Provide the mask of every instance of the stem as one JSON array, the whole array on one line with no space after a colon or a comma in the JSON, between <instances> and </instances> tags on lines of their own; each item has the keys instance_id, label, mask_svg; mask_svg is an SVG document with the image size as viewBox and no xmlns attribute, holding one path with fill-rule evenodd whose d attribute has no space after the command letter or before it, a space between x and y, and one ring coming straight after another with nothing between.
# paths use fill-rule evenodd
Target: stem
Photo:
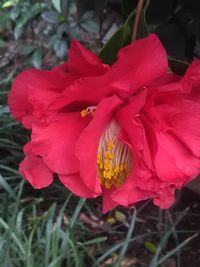
<instances>
[{"instance_id":1,"label":"stem","mask_svg":"<svg viewBox=\"0 0 200 267\"><path fill-rule=\"evenodd\" d=\"M144 2L144 0L138 0L138 6L137 4L135 19L133 27L132 39L131 39L133 43L134 39L135 41L137 36L137 31L139 22L140 16Z\"/></svg>"}]
</instances>

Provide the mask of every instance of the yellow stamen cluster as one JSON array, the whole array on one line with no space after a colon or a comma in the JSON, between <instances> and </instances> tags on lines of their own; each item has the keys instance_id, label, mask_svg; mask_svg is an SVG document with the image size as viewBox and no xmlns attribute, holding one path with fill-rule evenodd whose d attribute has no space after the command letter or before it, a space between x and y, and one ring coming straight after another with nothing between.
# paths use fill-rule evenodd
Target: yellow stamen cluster
<instances>
[{"instance_id":1,"label":"yellow stamen cluster","mask_svg":"<svg viewBox=\"0 0 200 267\"><path fill-rule=\"evenodd\" d=\"M89 107L85 109L80 112L82 118L87 117L85 116L89 115L93 116L95 112L96 108L97 107L92 106L90 107Z\"/></svg>"},{"instance_id":2,"label":"yellow stamen cluster","mask_svg":"<svg viewBox=\"0 0 200 267\"><path fill-rule=\"evenodd\" d=\"M104 149L103 155L102 153L98 153L97 158L97 164L98 176L101 184L107 189L111 188L113 186L117 188L122 185L128 176L129 175L130 167L130 157L125 157L123 162L118 157L122 156L123 152L127 153L127 147L125 148L126 144L123 144L119 141L114 143L112 141L108 141L105 145L103 151ZM118 149L117 151L117 146L119 146L119 142L121 143L121 153Z\"/></svg>"}]
</instances>

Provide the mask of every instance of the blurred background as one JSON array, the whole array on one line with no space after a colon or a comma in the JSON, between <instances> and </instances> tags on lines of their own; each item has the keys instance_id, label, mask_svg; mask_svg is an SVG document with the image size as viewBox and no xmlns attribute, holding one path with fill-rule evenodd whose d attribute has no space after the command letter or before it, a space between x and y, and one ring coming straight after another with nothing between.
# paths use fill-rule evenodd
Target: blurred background
<instances>
[{"instance_id":1,"label":"blurred background","mask_svg":"<svg viewBox=\"0 0 200 267\"><path fill-rule=\"evenodd\" d=\"M137 6L137 0L39 0L0 0L0 267L104 267L108 266L125 267L183 267L187 266L200 267L200 238L198 234L200 230L200 206L199 187L195 184L178 192L176 204L169 210L165 211L153 206L148 200L126 210L120 207L102 216L101 207L101 199L87 201L75 197L57 181L49 187L43 190L35 190L21 178L17 170L19 162L23 159L22 147L28 140L28 133L15 121L10 116L7 105L7 96L13 80L19 72L30 67L50 69L57 64L65 61L71 40L76 38L85 46L98 54L110 38L125 22L127 18ZM145 2L145 8L142 13L139 27L138 36L143 37L149 32L154 32L158 34L168 53L169 58L187 65L192 59L200 57L200 1L194 0L153 0Z\"/></svg>"}]
</instances>

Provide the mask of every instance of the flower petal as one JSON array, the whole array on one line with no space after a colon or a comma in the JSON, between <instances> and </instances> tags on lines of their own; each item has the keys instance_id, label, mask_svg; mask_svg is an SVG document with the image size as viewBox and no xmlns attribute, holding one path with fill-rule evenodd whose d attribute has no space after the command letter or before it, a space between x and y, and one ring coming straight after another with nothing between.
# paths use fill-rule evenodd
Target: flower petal
<instances>
[{"instance_id":1,"label":"flower petal","mask_svg":"<svg viewBox=\"0 0 200 267\"><path fill-rule=\"evenodd\" d=\"M19 171L24 178L27 179L32 186L37 189L43 188L48 186L52 183L53 179L53 173L45 164L41 158L37 156L32 152L31 145L29 142L24 148L26 156L25 156L24 160L20 163L19 170Z\"/></svg>"},{"instance_id":2,"label":"flower petal","mask_svg":"<svg viewBox=\"0 0 200 267\"><path fill-rule=\"evenodd\" d=\"M162 132L156 134L158 145L158 149L154 161L155 167L159 178L163 181L176 182L180 181L184 182L189 181L193 178L199 173L200 161L198 158L194 157L191 152L184 143L169 132L163 133Z\"/></svg>"},{"instance_id":3,"label":"flower petal","mask_svg":"<svg viewBox=\"0 0 200 267\"><path fill-rule=\"evenodd\" d=\"M158 175L161 180L175 182L179 180L183 182L189 181L193 177L197 175L199 171L200 161L196 156L200 155L199 144L200 140L199 135L199 129L194 126L200 123L200 105L187 99L187 95L181 93L175 84L169 84L167 90L162 91L161 87L152 91L152 95L147 101L143 111L150 124L151 124L157 141L157 150L153 157L154 164Z\"/></svg>"},{"instance_id":4,"label":"flower petal","mask_svg":"<svg viewBox=\"0 0 200 267\"><path fill-rule=\"evenodd\" d=\"M75 112L73 113L63 113L57 114L52 122L47 126L33 125L32 138L32 143L34 152L39 155L43 157L43 160L48 167L55 172L59 174L69 174L74 173L79 171L79 162L74 153L75 145L78 138L80 134L90 121L90 118L82 118L79 112Z\"/></svg>"},{"instance_id":5,"label":"flower petal","mask_svg":"<svg viewBox=\"0 0 200 267\"><path fill-rule=\"evenodd\" d=\"M168 187L169 188L165 188L159 195L160 196L158 196L153 199L153 203L157 206L158 206L163 209L167 209L171 207L175 201L174 192L174 190Z\"/></svg>"},{"instance_id":6,"label":"flower petal","mask_svg":"<svg viewBox=\"0 0 200 267\"><path fill-rule=\"evenodd\" d=\"M89 189L85 184L81 178L79 173L72 173L74 174L63 175L59 175L59 178L60 180L64 185L66 187L76 195L80 197L87 198L94 198L98 196L91 191Z\"/></svg>"},{"instance_id":7,"label":"flower petal","mask_svg":"<svg viewBox=\"0 0 200 267\"><path fill-rule=\"evenodd\" d=\"M18 75L17 77L14 81L12 85L12 87L8 97L8 103L10 111L15 119L21 122L24 117L28 115L30 122L29 124L23 123L24 127L26 128L30 128L31 122L33 118L32 114L33 110L33 106L29 103L28 97L27 84L29 80L29 71L25 71Z\"/></svg>"},{"instance_id":8,"label":"flower petal","mask_svg":"<svg viewBox=\"0 0 200 267\"><path fill-rule=\"evenodd\" d=\"M116 96L111 97L101 101L97 108L93 119L88 126L84 130L80 136L77 143L76 148L76 155L80 161L80 175L84 182L90 190L97 194L101 193L101 187L99 181L97 177L97 153L100 139L103 132L113 117L113 111L123 102Z\"/></svg>"},{"instance_id":9,"label":"flower petal","mask_svg":"<svg viewBox=\"0 0 200 267\"><path fill-rule=\"evenodd\" d=\"M77 40L73 40L69 49L67 65L69 71L76 74L81 77L88 76L97 76L106 73L109 67L101 62L100 58L95 54L83 47Z\"/></svg>"},{"instance_id":10,"label":"flower petal","mask_svg":"<svg viewBox=\"0 0 200 267\"><path fill-rule=\"evenodd\" d=\"M199 87L200 81L200 60L194 60L190 65L181 80L181 84L184 92L189 93L192 89L194 87Z\"/></svg>"},{"instance_id":11,"label":"flower petal","mask_svg":"<svg viewBox=\"0 0 200 267\"><path fill-rule=\"evenodd\" d=\"M111 96L115 94L121 98L124 99L130 96L130 94L136 93L142 87L147 86L162 76L167 73L167 57L164 49L156 35L151 34L146 38L138 40L126 47L121 49L119 54L119 58L104 75L102 75L95 77L89 77L78 79L71 87L66 89L63 93L66 96L57 100L51 107L51 112L53 112L75 102L82 102L89 103L92 105L96 105L103 99Z\"/></svg>"},{"instance_id":12,"label":"flower petal","mask_svg":"<svg viewBox=\"0 0 200 267\"><path fill-rule=\"evenodd\" d=\"M122 135L124 131L125 136L123 138L125 142L129 143L133 150L136 155L135 155L138 159L141 158L145 160L146 164L151 166L152 165L151 160L151 155L149 150L148 141L146 135L145 129L140 119L140 115L139 113L143 106L144 106L146 99L146 94L147 92L148 91L144 90L142 91L136 95L131 97L128 104L126 104L122 107L117 110L116 114L116 118L119 125L122 131ZM155 139L151 139L151 143L153 140Z\"/></svg>"},{"instance_id":13,"label":"flower petal","mask_svg":"<svg viewBox=\"0 0 200 267\"><path fill-rule=\"evenodd\" d=\"M118 59L116 63L115 62L111 69L113 77L115 77L115 86L119 88L127 87L128 82L132 84L131 93L135 92L140 88L148 85L155 80L159 78L167 72L168 63L166 54L165 50L157 36L153 34L149 34L147 38L137 40L125 47L121 49L118 55Z\"/></svg>"},{"instance_id":14,"label":"flower petal","mask_svg":"<svg viewBox=\"0 0 200 267\"><path fill-rule=\"evenodd\" d=\"M32 121L35 121L34 110L38 113L41 113L45 107L61 93L65 87L73 81L73 77L63 72L54 71L38 70L30 69L25 71L18 75L13 84L10 92L8 98L8 102L10 110L15 119L23 123L26 128L30 128L32 124ZM29 121L25 118L28 115ZM28 125L25 123L28 122Z\"/></svg>"},{"instance_id":15,"label":"flower petal","mask_svg":"<svg viewBox=\"0 0 200 267\"><path fill-rule=\"evenodd\" d=\"M108 190L104 189L103 190L103 212L104 214L118 206L119 204L112 199L112 194L113 190L111 189Z\"/></svg>"}]
</instances>

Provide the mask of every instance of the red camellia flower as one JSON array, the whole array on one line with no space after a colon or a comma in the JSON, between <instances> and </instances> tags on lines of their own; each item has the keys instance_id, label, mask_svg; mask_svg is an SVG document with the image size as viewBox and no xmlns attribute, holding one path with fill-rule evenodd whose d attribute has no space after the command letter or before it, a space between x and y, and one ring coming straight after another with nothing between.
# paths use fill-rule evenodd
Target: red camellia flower
<instances>
[{"instance_id":1,"label":"red camellia flower","mask_svg":"<svg viewBox=\"0 0 200 267\"><path fill-rule=\"evenodd\" d=\"M168 208L174 201L174 191L199 174L200 160L200 96L200 60L192 63L183 77L179 77L169 71L166 53L159 40L155 35L151 34L146 38L138 40L120 50L117 61L111 66L103 64L97 56L80 45L77 41L72 41L67 62L51 70L36 70L32 69L22 72L14 82L8 99L11 113L24 127L32 130L30 142L24 148L25 157L19 167L20 173L36 188L42 188L48 186L53 180L53 174L56 173L61 182L76 195L86 198L93 198L103 195L103 212L107 211L118 205L126 206L150 198L154 203L162 208Z\"/></svg>"}]
</instances>

